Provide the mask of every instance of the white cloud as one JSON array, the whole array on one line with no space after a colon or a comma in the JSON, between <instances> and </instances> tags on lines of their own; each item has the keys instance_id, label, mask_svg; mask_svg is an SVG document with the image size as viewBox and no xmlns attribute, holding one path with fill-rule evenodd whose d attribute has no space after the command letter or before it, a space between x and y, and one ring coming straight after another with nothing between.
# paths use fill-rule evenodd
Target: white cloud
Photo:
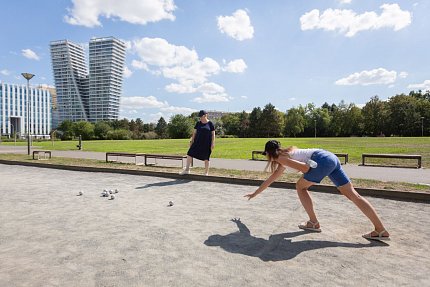
<instances>
[{"instance_id":1,"label":"white cloud","mask_svg":"<svg viewBox=\"0 0 430 287\"><path fill-rule=\"evenodd\" d=\"M218 74L221 69L218 63L214 60L210 58L206 58L201 61L200 60L196 61L190 65L184 66L167 67L162 69L162 73L164 77L177 80L181 83L191 83L194 87L194 85L201 84L207 81L207 78L213 75Z\"/></svg>"},{"instance_id":2,"label":"white cloud","mask_svg":"<svg viewBox=\"0 0 430 287\"><path fill-rule=\"evenodd\" d=\"M123 74L125 78L128 78L132 76L133 72L126 66L124 66L124 70Z\"/></svg>"},{"instance_id":3,"label":"white cloud","mask_svg":"<svg viewBox=\"0 0 430 287\"><path fill-rule=\"evenodd\" d=\"M197 97L193 99L193 102L201 103L218 102L227 102L231 99L227 94L223 93L216 93L212 94L208 93L202 93L204 94L200 97Z\"/></svg>"},{"instance_id":4,"label":"white cloud","mask_svg":"<svg viewBox=\"0 0 430 287\"><path fill-rule=\"evenodd\" d=\"M360 31L369 30L374 30L384 28L391 28L395 31L402 29L411 24L412 19L412 15L410 12L402 10L398 4L383 4L380 8L384 11L379 15L374 12L366 12L362 14L356 14L354 11L350 10L328 9L320 14L319 10L315 9L301 16L300 21L302 30L306 30L321 29L329 31L333 31L337 30L348 37L352 37Z\"/></svg>"},{"instance_id":5,"label":"white cloud","mask_svg":"<svg viewBox=\"0 0 430 287\"><path fill-rule=\"evenodd\" d=\"M131 66L136 69L148 70L148 66L144 62L136 60L132 60Z\"/></svg>"},{"instance_id":6,"label":"white cloud","mask_svg":"<svg viewBox=\"0 0 430 287\"><path fill-rule=\"evenodd\" d=\"M197 52L195 50L191 50L183 46L176 46L168 43L165 39L159 38L142 38L132 42L131 50L137 53L143 63L146 63L147 65L151 65L163 67L167 67L177 65L188 65L195 62L198 58Z\"/></svg>"},{"instance_id":7,"label":"white cloud","mask_svg":"<svg viewBox=\"0 0 430 287\"><path fill-rule=\"evenodd\" d=\"M125 0L121 1L113 0L73 0L73 7L68 9L69 15L64 16L64 20L71 25L79 25L89 27L102 26L98 18L101 17L116 19L134 24L139 24L144 25L150 22L157 22L165 19L173 21L176 19L173 13L176 8L173 0Z\"/></svg>"},{"instance_id":8,"label":"white cloud","mask_svg":"<svg viewBox=\"0 0 430 287\"><path fill-rule=\"evenodd\" d=\"M227 65L227 66L223 68L223 71L234 73L242 73L246 70L247 66L244 60L242 59L235 59L237 60L230 61Z\"/></svg>"},{"instance_id":9,"label":"white cloud","mask_svg":"<svg viewBox=\"0 0 430 287\"><path fill-rule=\"evenodd\" d=\"M36 60L40 60L39 56L33 51L30 49L24 49L22 50L21 51L23 56L29 59Z\"/></svg>"},{"instance_id":10,"label":"white cloud","mask_svg":"<svg viewBox=\"0 0 430 287\"><path fill-rule=\"evenodd\" d=\"M240 98L244 99L248 99L248 97L246 96L240 96Z\"/></svg>"},{"instance_id":11,"label":"white cloud","mask_svg":"<svg viewBox=\"0 0 430 287\"><path fill-rule=\"evenodd\" d=\"M241 59L235 60L228 63L226 67L222 68L213 58L206 57L201 60L195 50L182 46L178 46L168 43L165 39L157 38L143 38L132 41L131 51L137 54L139 60L133 60L131 65L137 69L144 69L154 74L161 75L166 79L170 79L176 81L165 86L165 90L171 93L186 94L197 93L201 93L202 97L198 97L193 101L204 102L208 102L213 101L217 102L224 101L231 99L226 93L224 88L218 84L210 82L209 78L222 72L229 71L227 72L238 73L243 72L246 68L245 62Z\"/></svg>"},{"instance_id":12,"label":"white cloud","mask_svg":"<svg viewBox=\"0 0 430 287\"><path fill-rule=\"evenodd\" d=\"M240 41L253 38L254 30L249 17L246 11L241 9L236 10L232 16L218 16L217 20L218 22L218 28L222 34L224 33L233 38Z\"/></svg>"},{"instance_id":13,"label":"white cloud","mask_svg":"<svg viewBox=\"0 0 430 287\"><path fill-rule=\"evenodd\" d=\"M339 0L337 1L341 4L349 4L353 1L351 0Z\"/></svg>"},{"instance_id":14,"label":"white cloud","mask_svg":"<svg viewBox=\"0 0 430 287\"><path fill-rule=\"evenodd\" d=\"M156 97L152 96L145 97L141 96L132 96L130 97L122 97L121 100L121 106L122 108L135 109L158 108L162 108L168 106L168 104L165 100L164 102L158 100Z\"/></svg>"},{"instance_id":15,"label":"white cloud","mask_svg":"<svg viewBox=\"0 0 430 287\"><path fill-rule=\"evenodd\" d=\"M430 90L430 80L425 80L423 83L419 84L412 84L408 85L407 89L408 88L413 89L417 89L426 91Z\"/></svg>"},{"instance_id":16,"label":"white cloud","mask_svg":"<svg viewBox=\"0 0 430 287\"><path fill-rule=\"evenodd\" d=\"M383 68L379 68L368 71L367 70L359 72L354 73L344 78L340 79L335 82L336 85L362 85L367 86L365 85L384 84L390 84L394 83L397 77L397 71L389 71Z\"/></svg>"},{"instance_id":17,"label":"white cloud","mask_svg":"<svg viewBox=\"0 0 430 287\"><path fill-rule=\"evenodd\" d=\"M0 74L5 75L3 76L8 76L12 73L6 69L2 69L4 70L0 70Z\"/></svg>"},{"instance_id":18,"label":"white cloud","mask_svg":"<svg viewBox=\"0 0 430 287\"><path fill-rule=\"evenodd\" d=\"M160 111L171 114L171 115L175 114L179 114L188 115L196 111L195 109L190 109L192 108L183 107L169 106L167 107L161 108Z\"/></svg>"},{"instance_id":19,"label":"white cloud","mask_svg":"<svg viewBox=\"0 0 430 287\"><path fill-rule=\"evenodd\" d=\"M406 78L408 75L408 73L403 71L404 72L400 72L399 75L400 78Z\"/></svg>"}]
</instances>

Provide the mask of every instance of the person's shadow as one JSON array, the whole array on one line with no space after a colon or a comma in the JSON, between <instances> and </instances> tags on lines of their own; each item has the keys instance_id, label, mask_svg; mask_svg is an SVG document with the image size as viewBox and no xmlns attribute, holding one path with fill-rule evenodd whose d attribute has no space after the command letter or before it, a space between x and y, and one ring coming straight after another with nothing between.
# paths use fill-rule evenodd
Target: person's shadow
<instances>
[{"instance_id":1,"label":"person's shadow","mask_svg":"<svg viewBox=\"0 0 430 287\"><path fill-rule=\"evenodd\" d=\"M181 184L189 183L190 181L191 180L181 179L175 179L175 180L164 182L166 181L160 182L152 183L144 185L144 186L137 187L134 189L143 189L153 187L158 187L174 185Z\"/></svg>"},{"instance_id":2,"label":"person's shadow","mask_svg":"<svg viewBox=\"0 0 430 287\"><path fill-rule=\"evenodd\" d=\"M361 248L381 246L389 246L385 243L376 241L372 241L367 244L314 240L305 240L293 242L290 238L296 237L310 232L307 231L301 231L284 233L271 235L268 240L252 236L250 231L245 224L238 219L232 219L231 221L237 224L239 231L224 235L217 234L209 236L207 240L203 243L208 246L219 246L227 252L236 253L259 258L264 261L278 261L291 259L303 252L311 250L332 247Z\"/></svg>"}]
</instances>

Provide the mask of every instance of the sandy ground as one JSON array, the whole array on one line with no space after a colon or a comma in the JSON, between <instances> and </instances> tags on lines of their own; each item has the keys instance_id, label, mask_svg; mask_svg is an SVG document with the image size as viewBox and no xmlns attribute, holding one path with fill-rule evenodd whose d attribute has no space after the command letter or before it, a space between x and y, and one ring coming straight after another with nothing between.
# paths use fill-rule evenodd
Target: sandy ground
<instances>
[{"instance_id":1,"label":"sandy ground","mask_svg":"<svg viewBox=\"0 0 430 287\"><path fill-rule=\"evenodd\" d=\"M430 286L430 228L430 205L370 198L392 235L389 245L362 239L361 234L371 230L371 224L345 197L330 194L314 193L315 205L323 229L322 233L306 233L298 230L297 225L306 218L293 190L269 189L249 203L242 195L254 191L253 187L116 174L76 172L17 166L0 165L0 286L246 286ZM99 196L104 188L121 190L114 201ZM168 207L169 200L174 202L173 207ZM80 190L84 196L76 196Z\"/></svg>"}]
</instances>

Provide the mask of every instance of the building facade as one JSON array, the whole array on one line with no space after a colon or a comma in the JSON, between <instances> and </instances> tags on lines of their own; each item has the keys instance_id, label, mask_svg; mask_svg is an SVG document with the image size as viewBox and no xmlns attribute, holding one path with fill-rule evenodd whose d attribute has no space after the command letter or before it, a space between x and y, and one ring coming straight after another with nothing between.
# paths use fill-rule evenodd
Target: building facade
<instances>
[{"instance_id":1,"label":"building facade","mask_svg":"<svg viewBox=\"0 0 430 287\"><path fill-rule=\"evenodd\" d=\"M88 74L86 65L84 48L67 40L63 40L59 41L50 42L51 56L55 85L57 92L57 100L58 120L61 122L67 119L73 121L88 120L88 109L89 87Z\"/></svg>"},{"instance_id":2,"label":"building facade","mask_svg":"<svg viewBox=\"0 0 430 287\"><path fill-rule=\"evenodd\" d=\"M125 44L117 39L110 37L104 38L95 38L90 41L89 46L89 109L90 121L95 122L103 120L111 120L118 119L119 115L120 98L122 87L123 74L125 59Z\"/></svg>"},{"instance_id":3,"label":"building facade","mask_svg":"<svg viewBox=\"0 0 430 287\"><path fill-rule=\"evenodd\" d=\"M42 138L49 138L51 129L51 96L49 90L46 89L30 87L29 92L26 85L18 85L3 83L0 84L0 133L4 136L12 136L15 134L19 137L26 137L28 130L33 137ZM28 118L27 107L29 107L30 120L28 125Z\"/></svg>"},{"instance_id":4,"label":"building facade","mask_svg":"<svg viewBox=\"0 0 430 287\"><path fill-rule=\"evenodd\" d=\"M60 123L65 120L78 121L82 120L95 122L101 120L109 120L118 119L119 113L119 105L122 88L122 83L125 58L125 44L119 40L113 37L107 37L105 38L95 38L90 40L89 47L89 74L87 68L84 48L67 40L54 41L50 43L52 64L55 84L57 93L57 102L58 120Z\"/></svg>"}]
</instances>

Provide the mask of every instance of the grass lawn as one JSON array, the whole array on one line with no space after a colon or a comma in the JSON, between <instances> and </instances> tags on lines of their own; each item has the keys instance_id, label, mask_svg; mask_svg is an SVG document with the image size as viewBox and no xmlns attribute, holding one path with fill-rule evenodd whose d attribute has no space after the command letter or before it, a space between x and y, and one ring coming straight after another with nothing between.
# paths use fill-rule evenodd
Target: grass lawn
<instances>
[{"instance_id":1,"label":"grass lawn","mask_svg":"<svg viewBox=\"0 0 430 287\"><path fill-rule=\"evenodd\" d=\"M284 138L278 139L284 147L292 145L302 148L322 148L333 152L348 153L350 163L361 163L361 153L380 153L419 154L423 156L423 167L430 167L430 137L389 137L385 138L363 137L350 137L348 138ZM83 149L86 151L105 152L109 151L151 153L170 154L186 154L188 147L188 139L168 139L166 140L138 140L116 141L109 140L103 141L83 141ZM218 138L213 152L212 157L216 158L239 159L250 159L252 150L263 150L265 142L269 139L263 138ZM53 144L49 142L34 142L34 146L38 146L42 149L59 150L76 150L77 141L58 141ZM14 143L4 143L3 141L2 145L13 145ZM20 142L16 145L26 145L26 142Z\"/></svg>"},{"instance_id":2,"label":"grass lawn","mask_svg":"<svg viewBox=\"0 0 430 287\"><path fill-rule=\"evenodd\" d=\"M123 169L128 170L141 170L166 173L173 173L177 174L181 169L180 167L156 166L137 166L133 164L119 163L107 163L104 161L85 159L54 157L52 159L44 161L32 160L31 156L20 154L0 154L0 159L24 162L50 164L79 166L105 168ZM430 186L426 185L397 182L386 182L374 180L358 179L351 178L355 187L376 189L397 190L413 192L421 192L430 193ZM211 168L211 175L232 178L253 179L264 180L270 174L262 171L248 171ZM289 172L284 174L277 180L283 182L296 182L302 174L298 173L293 173ZM193 168L193 174L204 174L204 168ZM321 183L327 185L332 185L328 178L325 178Z\"/></svg>"}]
</instances>

